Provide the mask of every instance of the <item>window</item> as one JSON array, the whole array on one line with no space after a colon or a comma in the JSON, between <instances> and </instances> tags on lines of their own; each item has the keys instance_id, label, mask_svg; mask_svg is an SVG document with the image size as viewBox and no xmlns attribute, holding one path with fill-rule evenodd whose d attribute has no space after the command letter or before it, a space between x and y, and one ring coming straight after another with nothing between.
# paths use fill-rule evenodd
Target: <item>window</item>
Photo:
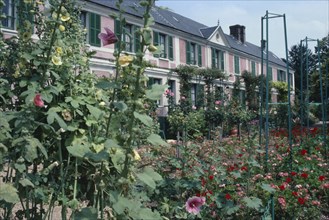
<instances>
[{"instance_id":1,"label":"window","mask_svg":"<svg viewBox=\"0 0 329 220\"><path fill-rule=\"evenodd\" d=\"M95 46L101 46L100 39L98 38L98 34L101 32L100 27L100 15L95 14L93 13L82 11L80 15L81 25L86 28L88 29L87 36L87 41L90 45Z\"/></svg>"},{"instance_id":2,"label":"window","mask_svg":"<svg viewBox=\"0 0 329 220\"><path fill-rule=\"evenodd\" d=\"M138 33L139 27L135 25L127 23L123 26L119 20L115 20L115 31L114 31L118 39L121 39L122 47L121 49L127 52L135 53L139 51L140 51L140 34ZM119 44L115 44L116 49L118 49Z\"/></svg>"},{"instance_id":3,"label":"window","mask_svg":"<svg viewBox=\"0 0 329 220\"><path fill-rule=\"evenodd\" d=\"M238 56L234 56L234 73L236 74L240 74L240 68L239 57Z\"/></svg>"},{"instance_id":4,"label":"window","mask_svg":"<svg viewBox=\"0 0 329 220\"><path fill-rule=\"evenodd\" d=\"M217 68L223 71L224 71L225 65L224 66L225 62L224 57L224 52L220 50L215 50L217 49L212 48L212 66L213 68Z\"/></svg>"},{"instance_id":5,"label":"window","mask_svg":"<svg viewBox=\"0 0 329 220\"><path fill-rule=\"evenodd\" d=\"M286 75L285 71L281 70L277 70L277 80L279 81L286 82Z\"/></svg>"},{"instance_id":6,"label":"window","mask_svg":"<svg viewBox=\"0 0 329 220\"><path fill-rule=\"evenodd\" d=\"M256 65L255 61L251 61L251 72L253 76L256 76Z\"/></svg>"},{"instance_id":7,"label":"window","mask_svg":"<svg viewBox=\"0 0 329 220\"><path fill-rule=\"evenodd\" d=\"M195 65L202 66L202 56L201 45L197 45L197 44L192 42L186 41L186 64L190 64Z\"/></svg>"},{"instance_id":8,"label":"window","mask_svg":"<svg viewBox=\"0 0 329 220\"><path fill-rule=\"evenodd\" d=\"M2 26L10 29L14 29L15 27L15 9L14 0L5 0L4 2L5 4L2 9L2 13L6 15L6 18L2 20Z\"/></svg>"},{"instance_id":9,"label":"window","mask_svg":"<svg viewBox=\"0 0 329 220\"><path fill-rule=\"evenodd\" d=\"M270 80L271 82L273 78L272 73L272 67L269 67L268 70L268 74L267 74L269 82Z\"/></svg>"},{"instance_id":10,"label":"window","mask_svg":"<svg viewBox=\"0 0 329 220\"><path fill-rule=\"evenodd\" d=\"M154 54L155 57L168 58L166 59L173 60L173 40L172 36L171 36L161 33L154 31L153 34L153 44L158 47L160 48L160 54Z\"/></svg>"}]
</instances>

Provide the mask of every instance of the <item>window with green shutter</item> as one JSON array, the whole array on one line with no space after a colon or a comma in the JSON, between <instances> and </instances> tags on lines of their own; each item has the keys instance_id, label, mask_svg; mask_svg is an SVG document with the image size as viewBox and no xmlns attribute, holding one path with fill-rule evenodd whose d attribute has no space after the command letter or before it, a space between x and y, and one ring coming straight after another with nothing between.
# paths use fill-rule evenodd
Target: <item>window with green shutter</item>
<instances>
[{"instance_id":1,"label":"window with green shutter","mask_svg":"<svg viewBox=\"0 0 329 220\"><path fill-rule=\"evenodd\" d=\"M3 13L6 17L2 20L1 19L2 26L6 28L13 29L15 28L15 7L14 0L6 0L4 1L5 5L2 8L2 15Z\"/></svg>"},{"instance_id":2,"label":"window with green shutter","mask_svg":"<svg viewBox=\"0 0 329 220\"><path fill-rule=\"evenodd\" d=\"M154 31L153 32L153 42L154 46L158 47L159 50L160 48L160 53L158 54L154 54L154 57L157 57L166 58L170 60L173 60L174 58L173 37L165 34Z\"/></svg>"},{"instance_id":3,"label":"window with green shutter","mask_svg":"<svg viewBox=\"0 0 329 220\"><path fill-rule=\"evenodd\" d=\"M251 72L253 76L256 76L256 65L255 61L251 61Z\"/></svg>"},{"instance_id":4,"label":"window with green shutter","mask_svg":"<svg viewBox=\"0 0 329 220\"><path fill-rule=\"evenodd\" d=\"M239 57L238 56L234 56L234 73L236 74L240 74L240 68Z\"/></svg>"},{"instance_id":5,"label":"window with green shutter","mask_svg":"<svg viewBox=\"0 0 329 220\"><path fill-rule=\"evenodd\" d=\"M100 15L93 13L89 13L89 44L93 46L101 46L100 39L98 38L98 34L101 32L100 27Z\"/></svg>"}]
</instances>

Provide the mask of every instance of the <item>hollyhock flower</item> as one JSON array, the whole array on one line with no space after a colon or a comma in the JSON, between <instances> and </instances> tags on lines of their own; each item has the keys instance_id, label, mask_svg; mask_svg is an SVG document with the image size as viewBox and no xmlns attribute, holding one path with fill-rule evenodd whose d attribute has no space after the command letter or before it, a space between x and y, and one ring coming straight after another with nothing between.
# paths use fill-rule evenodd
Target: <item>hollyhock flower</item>
<instances>
[{"instance_id":1,"label":"hollyhock flower","mask_svg":"<svg viewBox=\"0 0 329 220\"><path fill-rule=\"evenodd\" d=\"M319 181L324 181L325 180L325 176L319 176L318 180L319 178Z\"/></svg>"},{"instance_id":2,"label":"hollyhock flower","mask_svg":"<svg viewBox=\"0 0 329 220\"><path fill-rule=\"evenodd\" d=\"M308 178L308 174L307 173L303 173L302 172L301 177L305 179Z\"/></svg>"},{"instance_id":3,"label":"hollyhock flower","mask_svg":"<svg viewBox=\"0 0 329 220\"><path fill-rule=\"evenodd\" d=\"M98 37L102 42L104 47L105 46L106 46L117 42L118 40L116 36L109 28L105 27L104 30L105 28L106 33L99 33Z\"/></svg>"},{"instance_id":4,"label":"hollyhock flower","mask_svg":"<svg viewBox=\"0 0 329 220\"><path fill-rule=\"evenodd\" d=\"M61 57L57 56L52 56L52 60L53 64L57 66L62 65L62 62Z\"/></svg>"},{"instance_id":5,"label":"hollyhock flower","mask_svg":"<svg viewBox=\"0 0 329 220\"><path fill-rule=\"evenodd\" d=\"M200 207L205 204L205 197L198 197L194 196L194 197L188 199L185 205L186 207L186 211L192 214L197 215L200 211Z\"/></svg>"},{"instance_id":6,"label":"hollyhock flower","mask_svg":"<svg viewBox=\"0 0 329 220\"><path fill-rule=\"evenodd\" d=\"M278 201L282 208L285 208L286 207L286 203L285 198L281 197L280 198L279 196Z\"/></svg>"},{"instance_id":7,"label":"hollyhock flower","mask_svg":"<svg viewBox=\"0 0 329 220\"><path fill-rule=\"evenodd\" d=\"M38 107L44 107L44 103L41 97L41 94L36 94L35 98L34 99L34 105Z\"/></svg>"},{"instance_id":8,"label":"hollyhock flower","mask_svg":"<svg viewBox=\"0 0 329 220\"><path fill-rule=\"evenodd\" d=\"M121 65L119 66L126 66L130 64L133 60L134 59L133 56L127 55L122 55L124 56L120 56L118 60L119 64Z\"/></svg>"},{"instance_id":9,"label":"hollyhock flower","mask_svg":"<svg viewBox=\"0 0 329 220\"><path fill-rule=\"evenodd\" d=\"M303 149L302 149L300 153L302 154L300 155L304 155L303 156L307 154L307 150Z\"/></svg>"},{"instance_id":10,"label":"hollyhock flower","mask_svg":"<svg viewBox=\"0 0 329 220\"><path fill-rule=\"evenodd\" d=\"M301 205L304 205L306 201L306 199L304 198L299 197L298 199L298 203Z\"/></svg>"},{"instance_id":11,"label":"hollyhock flower","mask_svg":"<svg viewBox=\"0 0 329 220\"><path fill-rule=\"evenodd\" d=\"M226 200L230 200L232 198L230 194L228 192L225 196L225 197Z\"/></svg>"}]
</instances>

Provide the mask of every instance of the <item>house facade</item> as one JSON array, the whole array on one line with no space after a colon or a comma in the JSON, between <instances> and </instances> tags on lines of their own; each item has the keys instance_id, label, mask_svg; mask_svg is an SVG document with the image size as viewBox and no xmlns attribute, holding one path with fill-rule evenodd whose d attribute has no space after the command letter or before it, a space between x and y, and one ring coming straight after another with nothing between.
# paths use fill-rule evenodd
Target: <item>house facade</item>
<instances>
[{"instance_id":1,"label":"house facade","mask_svg":"<svg viewBox=\"0 0 329 220\"><path fill-rule=\"evenodd\" d=\"M152 6L151 14L154 19L155 23L152 27L153 33L153 44L161 48L160 54L153 54L147 51L144 58L157 67L147 69L146 74L149 78L151 83L168 84L175 95L175 100L177 104L180 98L179 89L179 80L176 74L171 71L180 65L192 65L201 68L217 68L224 72L228 78L224 81L218 82L216 86L228 89L232 88L236 77L240 76L244 70L256 75L261 75L261 54L265 56L265 52L262 48L247 41L247 36L246 27L238 24L230 26L230 34L224 33L220 25L218 24L212 27L207 26L166 9L155 6ZM139 38L135 33L136 29L142 27L143 22L142 17L144 8L139 5L139 0L124 0L121 7L125 12L126 23L124 29L124 33L118 33L119 29L120 23L109 15L118 12L116 5L116 1L92 0L80 1L82 8L81 19L82 25L87 29L87 42L91 50L97 51L91 61L91 71L100 76L113 76L115 66L115 62L113 54L115 50L115 44L104 47L101 43L97 36L100 32L104 32L104 28L107 27L114 31L125 43L125 52L129 54L134 55L138 47ZM286 64L270 51L268 55L269 63L269 67L266 72L265 62L263 69L264 74L269 74L270 80L275 81L287 81ZM6 5L2 11L8 16L2 23L2 31L6 38L16 34L15 27L15 16L16 9L13 0L5 0ZM159 102L160 107L167 105L167 99L163 96ZM191 96L193 100L196 100L196 94L195 87L192 86ZM292 85L294 88L294 76L292 71L290 74ZM165 110L159 114L166 114ZM273 98L275 102L275 94Z\"/></svg>"}]
</instances>

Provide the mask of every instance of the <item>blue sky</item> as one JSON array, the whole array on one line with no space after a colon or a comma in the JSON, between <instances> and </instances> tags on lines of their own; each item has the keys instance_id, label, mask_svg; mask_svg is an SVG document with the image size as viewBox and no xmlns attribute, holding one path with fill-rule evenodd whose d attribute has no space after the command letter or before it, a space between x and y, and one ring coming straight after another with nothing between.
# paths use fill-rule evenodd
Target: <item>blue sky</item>
<instances>
[{"instance_id":1,"label":"blue sky","mask_svg":"<svg viewBox=\"0 0 329 220\"><path fill-rule=\"evenodd\" d=\"M242 1L236 0L164 0L157 0L155 5L167 7L173 11L184 16L192 19L208 26L216 26L219 19L222 28L225 33L229 34L229 26L239 24L246 26L246 40L259 46L261 35L261 17L265 15L267 10L271 13L286 15L288 50L293 45L299 44L301 39L309 38L316 39L321 39L329 34L329 0L287 0L283 1L275 0L246 0ZM273 19L269 19L269 49L275 53L278 57L285 57L284 31L283 18L277 18ZM314 48L316 42L309 42L309 48Z\"/></svg>"}]
</instances>

